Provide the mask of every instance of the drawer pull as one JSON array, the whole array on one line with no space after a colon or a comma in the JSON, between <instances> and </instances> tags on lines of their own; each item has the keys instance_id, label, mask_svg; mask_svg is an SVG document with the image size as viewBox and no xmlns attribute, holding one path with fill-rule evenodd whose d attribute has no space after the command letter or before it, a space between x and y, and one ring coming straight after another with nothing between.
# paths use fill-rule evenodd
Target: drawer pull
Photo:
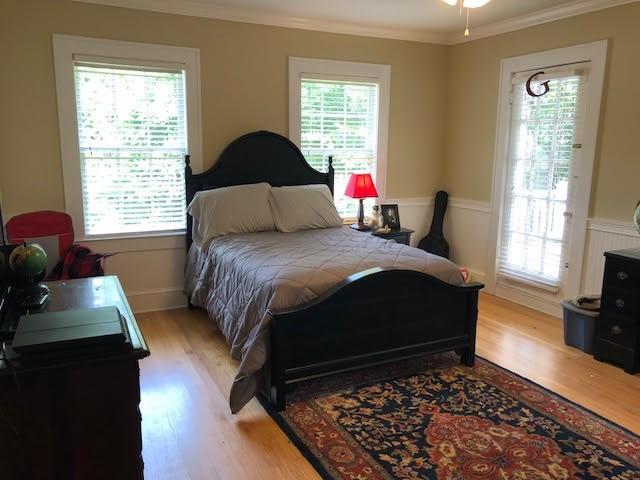
<instances>
[{"instance_id":1,"label":"drawer pull","mask_svg":"<svg viewBox=\"0 0 640 480\"><path fill-rule=\"evenodd\" d=\"M611 333L614 335L618 335L622 334L622 329L620 326L616 325L614 325L611 329Z\"/></svg>"},{"instance_id":2,"label":"drawer pull","mask_svg":"<svg viewBox=\"0 0 640 480\"><path fill-rule=\"evenodd\" d=\"M620 298L618 298L617 300L616 298L615 304L617 307L621 309L624 308L625 304L625 303L624 299Z\"/></svg>"},{"instance_id":3,"label":"drawer pull","mask_svg":"<svg viewBox=\"0 0 640 480\"><path fill-rule=\"evenodd\" d=\"M621 271L617 273L617 278L622 281L626 280L628 278L628 274L625 272L623 271Z\"/></svg>"}]
</instances>

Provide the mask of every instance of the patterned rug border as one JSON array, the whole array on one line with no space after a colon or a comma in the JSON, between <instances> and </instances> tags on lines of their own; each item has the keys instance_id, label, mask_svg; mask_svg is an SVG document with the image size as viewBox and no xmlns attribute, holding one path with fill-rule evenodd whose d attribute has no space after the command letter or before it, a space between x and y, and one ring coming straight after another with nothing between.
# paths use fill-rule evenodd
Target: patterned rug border
<instances>
[{"instance_id":1,"label":"patterned rug border","mask_svg":"<svg viewBox=\"0 0 640 480\"><path fill-rule=\"evenodd\" d=\"M264 409L286 435L289 440L312 466L323 480L335 480L333 476L315 452L302 440L302 436L298 434L279 412L275 410L269 401L260 394L257 398ZM640 441L640 435L621 425L609 419L546 387L483 357L476 355L476 359L489 365L520 381L535 387L546 394L571 406L581 413L590 415L623 434L627 435ZM353 384L352 388L359 388L375 382L390 381L412 375L408 370L397 374L376 377L372 376ZM550 417L548 413L534 409L540 414L559 423L559 419ZM507 395L511 395L509 391L504 391L499 385L493 385ZM326 393L332 389L328 386L317 393ZM570 429L571 425L562 425ZM405 363L410 361L402 361L396 363ZM441 357L441 353L435 357ZM464 367L472 369L475 367ZM424 359L429 360L430 356ZM465 366L458 364L457 366Z\"/></svg>"},{"instance_id":2,"label":"patterned rug border","mask_svg":"<svg viewBox=\"0 0 640 480\"><path fill-rule=\"evenodd\" d=\"M630 436L640 441L640 434L636 433L625 427L601 415L558 393L553 391L548 388L521 375L486 359L477 355L476 356L477 358L519 379L529 383L550 395L569 404L581 412L589 414ZM543 412L537 412L546 417L550 417ZM557 418L552 420L560 422Z\"/></svg>"}]
</instances>

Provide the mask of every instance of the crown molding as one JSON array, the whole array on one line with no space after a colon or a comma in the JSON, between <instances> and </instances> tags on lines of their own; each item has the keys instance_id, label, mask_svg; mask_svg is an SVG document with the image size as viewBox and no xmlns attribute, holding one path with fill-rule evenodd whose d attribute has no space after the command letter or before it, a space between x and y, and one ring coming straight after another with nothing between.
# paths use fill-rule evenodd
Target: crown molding
<instances>
[{"instance_id":1,"label":"crown molding","mask_svg":"<svg viewBox=\"0 0 640 480\"><path fill-rule=\"evenodd\" d=\"M271 13L255 9L233 7L216 5L195 0L73 0L77 2L159 12L246 23L298 29L350 35L438 44L447 44L446 34L371 26L359 24L301 17L278 13Z\"/></svg>"},{"instance_id":2,"label":"crown molding","mask_svg":"<svg viewBox=\"0 0 640 480\"><path fill-rule=\"evenodd\" d=\"M515 31L538 25L597 11L616 7L632 3L636 3L640 0L576 0L576 1L554 7L547 8L536 12L502 21L475 27L472 24L471 37L463 37L462 33L462 25L459 32L453 32L445 35L446 39L445 43L452 45L465 43L484 38Z\"/></svg>"},{"instance_id":3,"label":"crown molding","mask_svg":"<svg viewBox=\"0 0 640 480\"><path fill-rule=\"evenodd\" d=\"M460 30L442 33L370 26L360 24L292 16L280 13L270 13L261 10L217 5L197 0L72 0L77 2L151 11L238 22L332 33L446 45L455 45L563 19L596 11L639 2L640 0L580 0L506 20L472 28L472 34L469 38L462 37L462 24Z\"/></svg>"}]
</instances>

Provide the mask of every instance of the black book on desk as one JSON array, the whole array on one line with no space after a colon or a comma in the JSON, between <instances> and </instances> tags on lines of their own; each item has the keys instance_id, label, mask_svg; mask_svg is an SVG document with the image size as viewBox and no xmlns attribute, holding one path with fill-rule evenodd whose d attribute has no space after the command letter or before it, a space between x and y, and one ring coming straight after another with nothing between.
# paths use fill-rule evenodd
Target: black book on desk
<instances>
[{"instance_id":1,"label":"black book on desk","mask_svg":"<svg viewBox=\"0 0 640 480\"><path fill-rule=\"evenodd\" d=\"M127 328L125 322L116 306L94 308L41 313L23 316L20 318L11 347L14 352L20 355L20 362L43 362L91 355L123 352L131 349Z\"/></svg>"}]
</instances>

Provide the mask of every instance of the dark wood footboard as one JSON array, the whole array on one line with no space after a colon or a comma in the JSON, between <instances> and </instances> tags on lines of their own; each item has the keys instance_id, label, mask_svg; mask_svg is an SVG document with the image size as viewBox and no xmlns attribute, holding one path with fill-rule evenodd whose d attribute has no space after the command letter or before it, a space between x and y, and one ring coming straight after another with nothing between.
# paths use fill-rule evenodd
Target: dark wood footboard
<instances>
[{"instance_id":1,"label":"dark wood footboard","mask_svg":"<svg viewBox=\"0 0 640 480\"><path fill-rule=\"evenodd\" d=\"M462 363L470 366L474 364L478 293L484 286L478 283L461 286L453 286L429 275L414 271L374 268L354 275L316 300L292 310L272 312L270 358L271 380L269 393L271 401L278 410L285 409L285 393L288 386L300 381L340 372L438 352L454 350L460 354Z\"/></svg>"}]
</instances>

